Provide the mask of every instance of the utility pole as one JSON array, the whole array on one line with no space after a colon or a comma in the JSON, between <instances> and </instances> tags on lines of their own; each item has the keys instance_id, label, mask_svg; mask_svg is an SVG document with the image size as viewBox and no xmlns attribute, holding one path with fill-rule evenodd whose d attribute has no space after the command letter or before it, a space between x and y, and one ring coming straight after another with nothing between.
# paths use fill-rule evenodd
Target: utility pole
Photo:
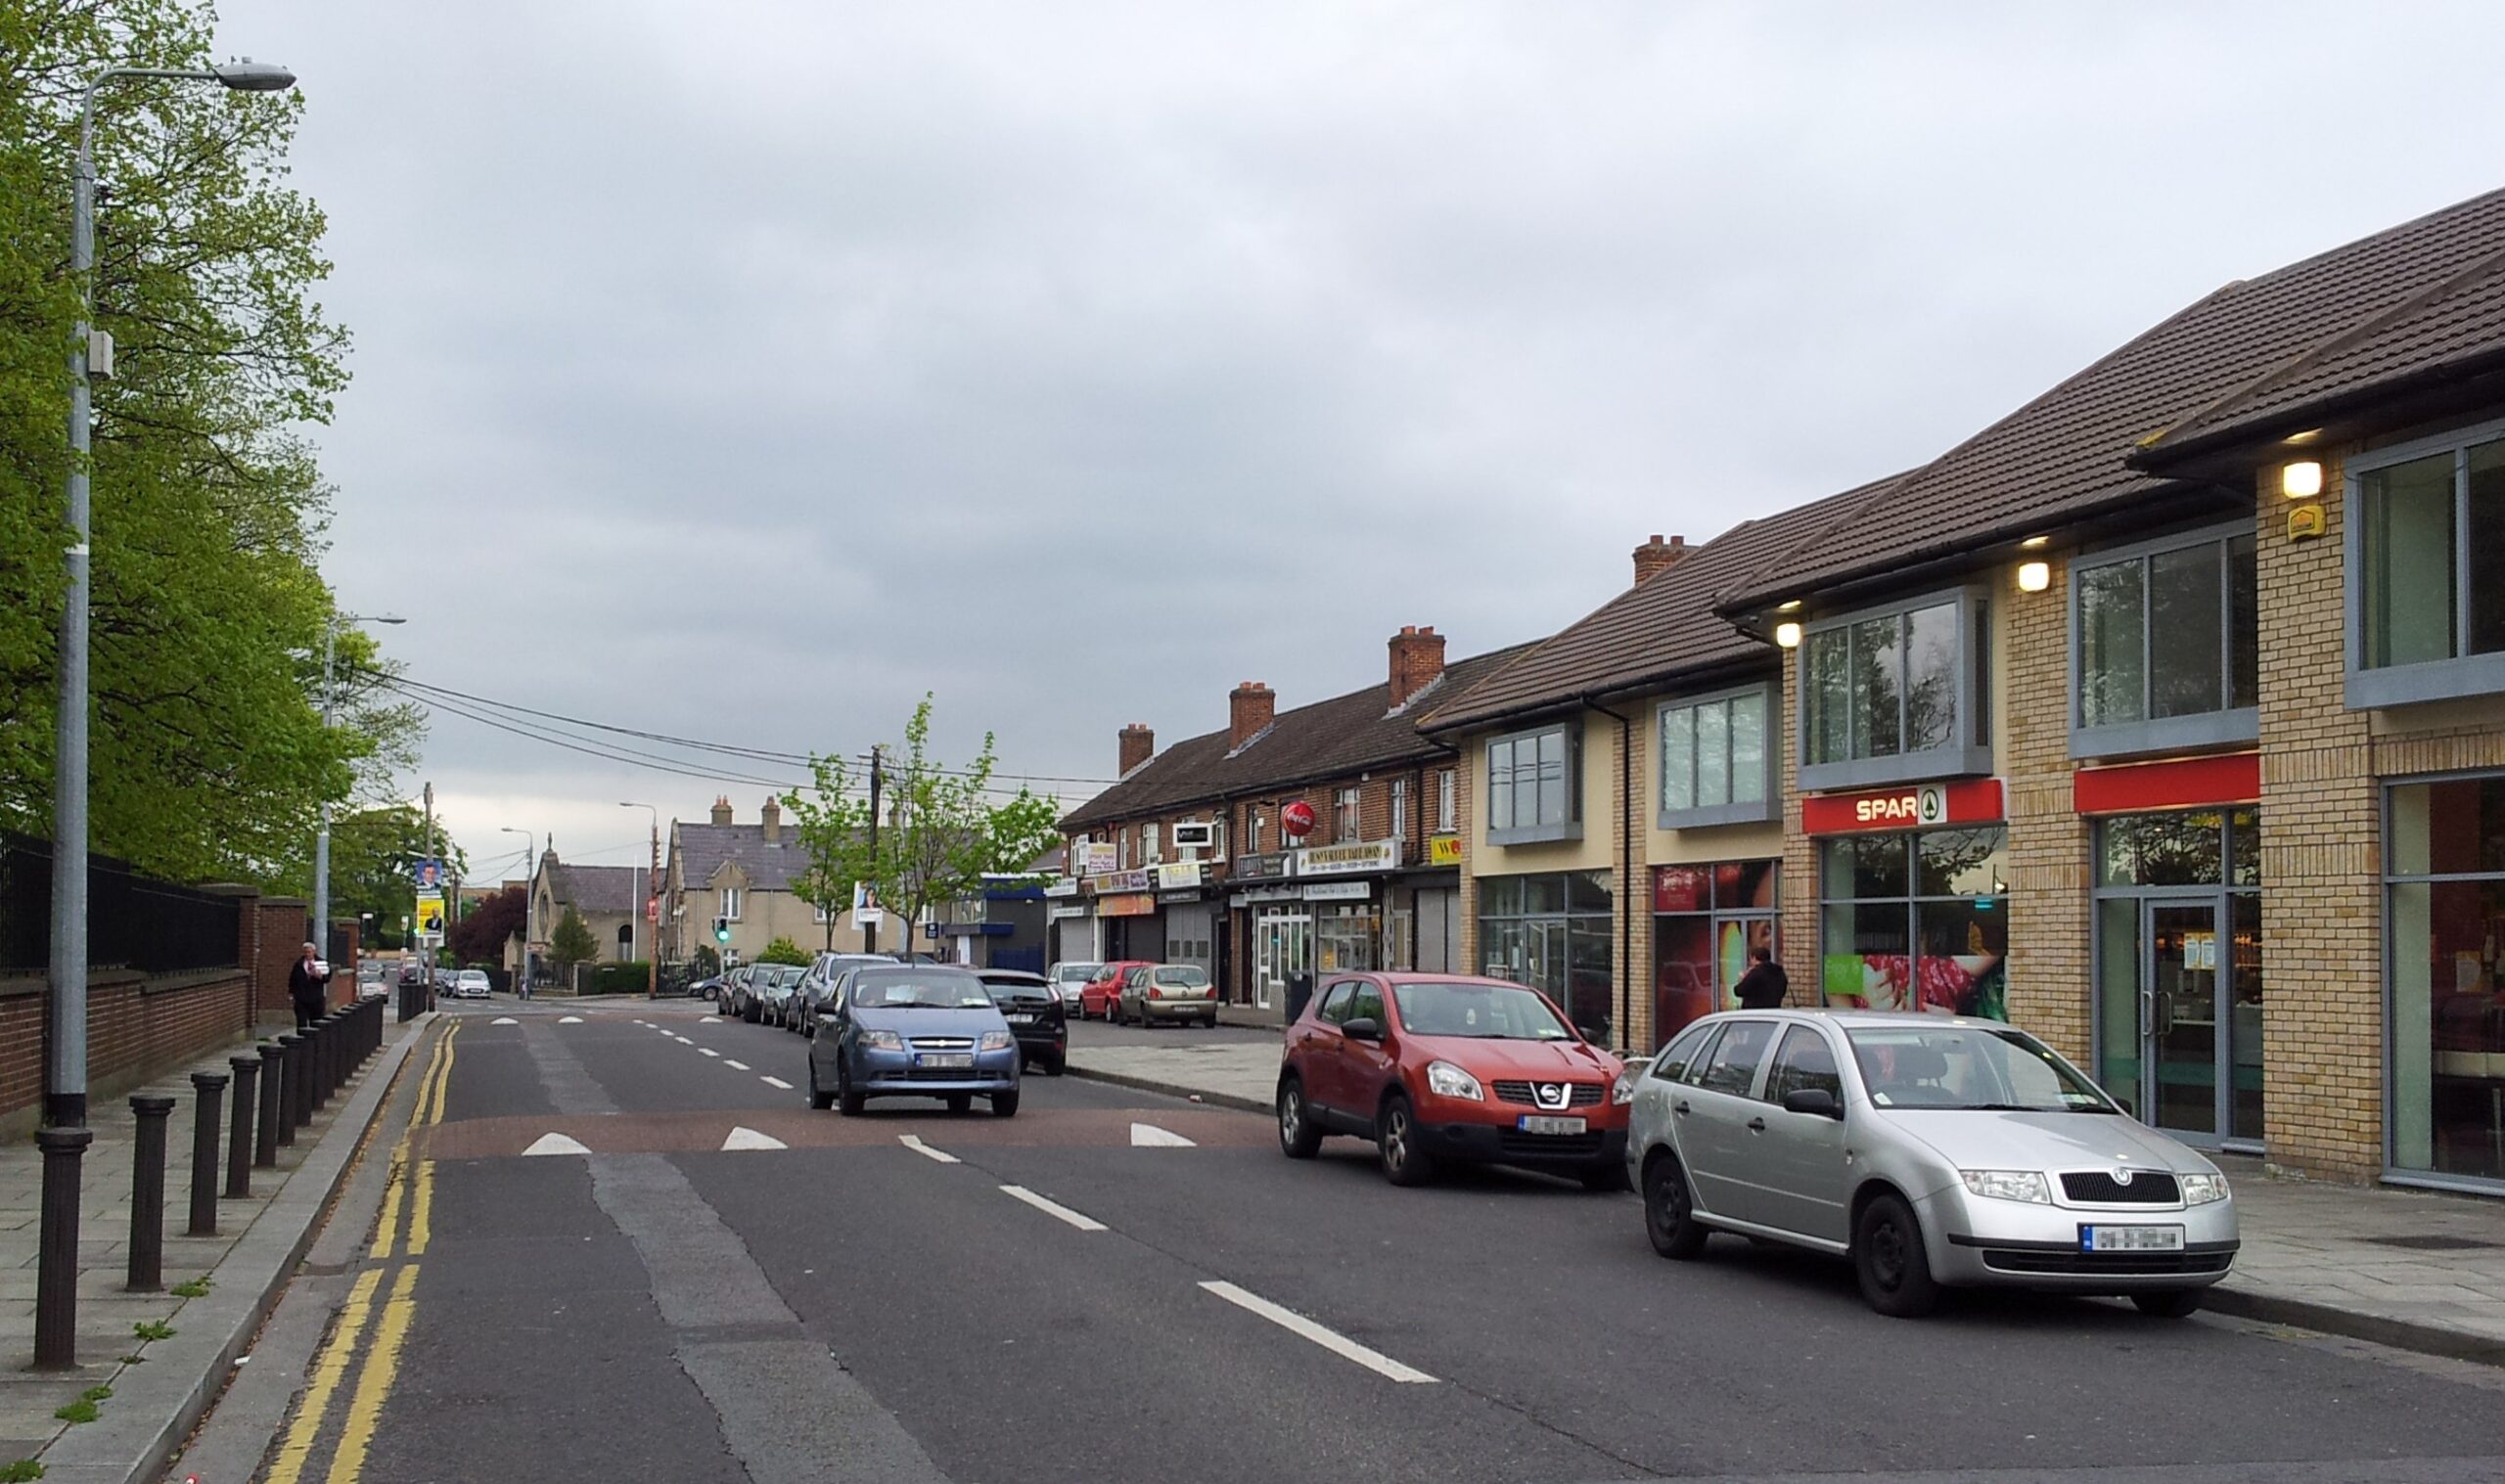
<instances>
[{"instance_id":1,"label":"utility pole","mask_svg":"<svg viewBox=\"0 0 2505 1484\"><path fill-rule=\"evenodd\" d=\"M869 791L869 823L868 857L874 896L878 873L881 795L883 785L881 745L874 743L871 754ZM862 927L865 953L875 953L877 949L877 925L875 922Z\"/></svg>"},{"instance_id":2,"label":"utility pole","mask_svg":"<svg viewBox=\"0 0 2505 1484\"><path fill-rule=\"evenodd\" d=\"M436 832L433 804L433 785L429 782L423 786L423 810L424 835L429 858L437 862L437 881L442 882L445 877L441 869L442 853ZM435 948L431 936L421 933L425 947L425 982L428 992L428 1004L432 1008L436 965Z\"/></svg>"},{"instance_id":3,"label":"utility pole","mask_svg":"<svg viewBox=\"0 0 2505 1484\"><path fill-rule=\"evenodd\" d=\"M651 861L646 879L646 900L636 903L636 910L646 915L652 938L651 952L648 957L648 999L658 999L658 965L660 957L660 924L658 907L660 890L660 861L657 813L652 823L651 845Z\"/></svg>"}]
</instances>

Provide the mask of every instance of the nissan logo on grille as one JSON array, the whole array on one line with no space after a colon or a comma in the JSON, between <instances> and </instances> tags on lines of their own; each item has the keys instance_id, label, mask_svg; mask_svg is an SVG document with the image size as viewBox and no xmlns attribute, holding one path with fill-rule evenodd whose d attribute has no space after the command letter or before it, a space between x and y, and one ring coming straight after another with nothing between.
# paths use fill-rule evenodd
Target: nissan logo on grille
<instances>
[{"instance_id":1,"label":"nissan logo on grille","mask_svg":"<svg viewBox=\"0 0 2505 1484\"><path fill-rule=\"evenodd\" d=\"M1534 1084L1534 1092L1537 1102L1541 1107L1560 1108L1568 1106L1571 1096L1571 1087L1567 1084Z\"/></svg>"}]
</instances>

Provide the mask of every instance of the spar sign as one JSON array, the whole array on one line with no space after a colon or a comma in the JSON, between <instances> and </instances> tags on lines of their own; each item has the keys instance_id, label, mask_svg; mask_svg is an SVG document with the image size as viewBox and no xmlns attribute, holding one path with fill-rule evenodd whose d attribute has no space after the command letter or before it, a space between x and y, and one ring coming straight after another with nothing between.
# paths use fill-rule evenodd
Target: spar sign
<instances>
[{"instance_id":1,"label":"spar sign","mask_svg":"<svg viewBox=\"0 0 2505 1484\"><path fill-rule=\"evenodd\" d=\"M1998 821L2004 816L2003 787L1998 778L1912 786L1851 793L1808 796L1802 800L1803 831L1812 834L1915 830Z\"/></svg>"}]
</instances>

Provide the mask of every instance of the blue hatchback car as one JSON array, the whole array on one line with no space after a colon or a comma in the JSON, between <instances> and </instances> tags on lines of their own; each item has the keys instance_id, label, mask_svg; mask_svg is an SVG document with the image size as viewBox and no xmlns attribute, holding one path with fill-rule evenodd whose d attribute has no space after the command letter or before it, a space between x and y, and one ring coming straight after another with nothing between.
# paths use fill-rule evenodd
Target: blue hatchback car
<instances>
[{"instance_id":1,"label":"blue hatchback car","mask_svg":"<svg viewBox=\"0 0 2505 1484\"><path fill-rule=\"evenodd\" d=\"M832 1004L821 1012L818 1032L809 1047L809 1099L812 1108L839 1106L845 1115L861 1113L869 1097L939 1097L953 1113L967 1110L976 1096L988 1098L994 1116L1013 1117L1019 1106L1021 1056L1013 1034L980 977L964 967L894 963L848 969Z\"/></svg>"}]
</instances>

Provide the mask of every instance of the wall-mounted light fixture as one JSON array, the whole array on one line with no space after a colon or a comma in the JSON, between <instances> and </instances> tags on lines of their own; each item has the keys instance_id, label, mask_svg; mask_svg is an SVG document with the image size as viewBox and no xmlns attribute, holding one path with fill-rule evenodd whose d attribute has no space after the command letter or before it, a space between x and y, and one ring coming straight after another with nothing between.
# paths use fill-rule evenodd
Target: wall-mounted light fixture
<instances>
[{"instance_id":1,"label":"wall-mounted light fixture","mask_svg":"<svg viewBox=\"0 0 2505 1484\"><path fill-rule=\"evenodd\" d=\"M1790 600L1778 606L1778 611L1787 612L1798 611L1801 607L1801 600Z\"/></svg>"},{"instance_id":2,"label":"wall-mounted light fixture","mask_svg":"<svg viewBox=\"0 0 2505 1484\"><path fill-rule=\"evenodd\" d=\"M2320 494L2323 482L2323 470L2320 461L2300 460L2284 465L2282 474L2282 491L2284 496L2293 499L2310 499Z\"/></svg>"},{"instance_id":3,"label":"wall-mounted light fixture","mask_svg":"<svg viewBox=\"0 0 2505 1484\"><path fill-rule=\"evenodd\" d=\"M1787 620L1776 625L1774 632L1775 643L1780 647L1786 649L1795 649L1800 644L1802 633L1799 622Z\"/></svg>"},{"instance_id":4,"label":"wall-mounted light fixture","mask_svg":"<svg viewBox=\"0 0 2505 1484\"><path fill-rule=\"evenodd\" d=\"M2021 591L2031 593L2043 592L2050 587L2050 571L2048 562L2041 561L2029 561L2020 564L2017 570L2017 585Z\"/></svg>"},{"instance_id":5,"label":"wall-mounted light fixture","mask_svg":"<svg viewBox=\"0 0 2505 1484\"><path fill-rule=\"evenodd\" d=\"M2027 538L2020 543L2022 549L2030 550L2040 550L2049 544L2050 539L2049 535L2037 535Z\"/></svg>"}]
</instances>

